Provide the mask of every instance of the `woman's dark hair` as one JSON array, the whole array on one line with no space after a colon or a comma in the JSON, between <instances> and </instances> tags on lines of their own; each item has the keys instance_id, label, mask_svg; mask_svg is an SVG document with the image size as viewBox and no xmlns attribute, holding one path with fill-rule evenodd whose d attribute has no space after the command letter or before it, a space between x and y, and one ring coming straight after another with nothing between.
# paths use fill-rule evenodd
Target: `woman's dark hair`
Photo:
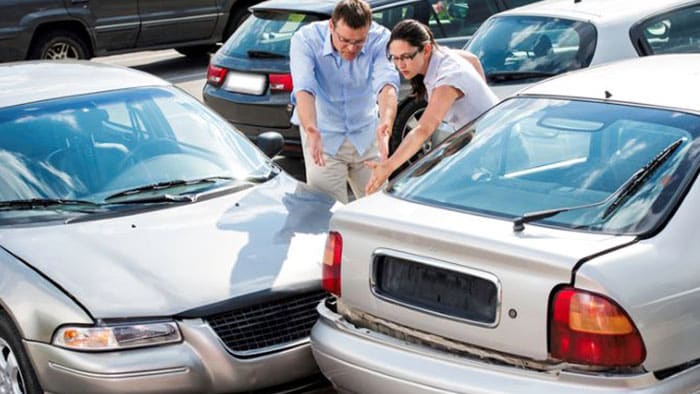
<instances>
[{"instance_id":1,"label":"woman's dark hair","mask_svg":"<svg viewBox=\"0 0 700 394\"><path fill-rule=\"evenodd\" d=\"M334 25L337 25L341 19L349 28L350 28L355 30L369 26L372 21L372 14L371 9L368 3L362 0L341 0L336 5L331 17Z\"/></svg>"},{"instance_id":2,"label":"woman's dark hair","mask_svg":"<svg viewBox=\"0 0 700 394\"><path fill-rule=\"evenodd\" d=\"M395 25L391 32L389 40L387 44L387 50L392 42L396 40L401 40L406 42L410 45L418 48L421 52L425 45L429 43L433 46L434 50L439 47L435 41L434 36L430 28L418 21L413 19L407 19L401 21ZM424 75L417 75L409 81L412 87L413 93L418 100L424 99L426 92L426 88L423 79Z\"/></svg>"}]
</instances>

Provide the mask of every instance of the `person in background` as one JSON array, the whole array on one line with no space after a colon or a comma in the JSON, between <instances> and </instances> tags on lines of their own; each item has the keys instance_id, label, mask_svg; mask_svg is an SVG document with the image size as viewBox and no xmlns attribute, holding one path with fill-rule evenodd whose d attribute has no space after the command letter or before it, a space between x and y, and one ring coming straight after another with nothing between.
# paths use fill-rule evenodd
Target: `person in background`
<instances>
[{"instance_id":1,"label":"person in background","mask_svg":"<svg viewBox=\"0 0 700 394\"><path fill-rule=\"evenodd\" d=\"M478 60L474 55L464 51L456 51L438 46L430 29L416 20L407 19L398 23L392 31L388 46L389 57L395 64L403 76L410 81L417 99L427 98L427 107L420 118L416 127L409 132L393 154L387 159L380 161L369 161L365 164L373 170L372 176L366 187L367 194L377 191L386 181L391 174L415 154L443 120L456 129L476 118L496 103L498 99L487 85L480 64L477 68L471 63L478 64Z\"/></svg>"},{"instance_id":2,"label":"person in background","mask_svg":"<svg viewBox=\"0 0 700 394\"><path fill-rule=\"evenodd\" d=\"M362 197L372 171L363 164L370 159L385 158L388 154L388 142L396 113L399 77L395 67L386 57L386 49L390 34L389 30L372 21L370 6L364 0L342 0L337 3L330 20L311 23L297 31L291 39L290 52L290 67L294 87L290 99L295 106L292 122L300 126L307 182L310 187L327 193L344 203L348 202L347 187L348 181L356 198Z\"/></svg>"}]
</instances>

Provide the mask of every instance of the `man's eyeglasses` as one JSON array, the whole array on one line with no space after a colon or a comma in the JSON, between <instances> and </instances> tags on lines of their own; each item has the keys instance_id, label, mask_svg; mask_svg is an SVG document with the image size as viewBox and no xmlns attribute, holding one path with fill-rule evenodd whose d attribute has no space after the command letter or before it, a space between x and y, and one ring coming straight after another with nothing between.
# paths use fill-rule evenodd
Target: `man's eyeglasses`
<instances>
[{"instance_id":1,"label":"man's eyeglasses","mask_svg":"<svg viewBox=\"0 0 700 394\"><path fill-rule=\"evenodd\" d=\"M359 40L354 40L348 39L342 36L335 30L334 31L340 43L345 46L350 46L350 45L354 46L359 47L363 46L366 42L367 41L367 37L364 38Z\"/></svg>"},{"instance_id":2,"label":"man's eyeglasses","mask_svg":"<svg viewBox=\"0 0 700 394\"><path fill-rule=\"evenodd\" d=\"M412 53L408 54L403 54L398 56L390 55L392 54L387 55L389 61L393 61L395 63L402 61L404 62L409 60L413 60L421 50L420 48L418 49Z\"/></svg>"}]
</instances>

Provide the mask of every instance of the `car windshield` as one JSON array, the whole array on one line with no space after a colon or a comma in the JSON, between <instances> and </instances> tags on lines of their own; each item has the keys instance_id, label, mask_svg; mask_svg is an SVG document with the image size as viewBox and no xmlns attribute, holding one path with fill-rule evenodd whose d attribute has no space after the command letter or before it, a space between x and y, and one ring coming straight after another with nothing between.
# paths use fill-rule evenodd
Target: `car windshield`
<instances>
[{"instance_id":1,"label":"car windshield","mask_svg":"<svg viewBox=\"0 0 700 394\"><path fill-rule=\"evenodd\" d=\"M320 18L314 15L298 13L278 12L257 11L241 25L227 41L224 46L223 51L226 55L238 57L288 58L291 36L303 26Z\"/></svg>"},{"instance_id":2,"label":"car windshield","mask_svg":"<svg viewBox=\"0 0 700 394\"><path fill-rule=\"evenodd\" d=\"M107 198L132 189L143 188L132 193L142 191L182 193L212 188L236 181L245 182L262 179L274 172L268 159L238 132L196 100L176 88L160 88L150 87L70 97L21 105L0 110L0 197L1 214L10 208L30 208L56 205L76 207L82 204L103 204Z\"/></svg>"},{"instance_id":3,"label":"car windshield","mask_svg":"<svg viewBox=\"0 0 700 394\"><path fill-rule=\"evenodd\" d=\"M571 100L522 97L506 100L469 125L451 136L431 153L397 178L389 189L390 193L401 198L451 209L512 220L536 212L575 207L532 223L617 234L638 234L650 231L672 212L695 175L698 159L697 139L700 134L700 117L686 113L616 104ZM602 201L606 201L599 205L584 207Z\"/></svg>"},{"instance_id":4,"label":"car windshield","mask_svg":"<svg viewBox=\"0 0 700 394\"><path fill-rule=\"evenodd\" d=\"M596 29L589 23L546 17L518 16L504 16L490 19L480 28L465 48L479 57L490 83L496 82L545 77L588 66L592 59L596 44Z\"/></svg>"}]
</instances>

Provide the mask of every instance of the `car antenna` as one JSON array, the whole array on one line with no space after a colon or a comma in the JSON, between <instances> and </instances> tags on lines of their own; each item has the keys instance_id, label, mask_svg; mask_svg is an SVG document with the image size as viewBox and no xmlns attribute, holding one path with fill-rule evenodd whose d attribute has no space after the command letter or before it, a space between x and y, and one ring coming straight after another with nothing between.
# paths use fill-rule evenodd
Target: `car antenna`
<instances>
[{"instance_id":1,"label":"car antenna","mask_svg":"<svg viewBox=\"0 0 700 394\"><path fill-rule=\"evenodd\" d=\"M574 0L575 5L576 3L580 3L582 1L580 0Z\"/></svg>"},{"instance_id":2,"label":"car antenna","mask_svg":"<svg viewBox=\"0 0 700 394\"><path fill-rule=\"evenodd\" d=\"M605 90L605 98L608 99L611 97L612 97L612 93L607 90Z\"/></svg>"}]
</instances>

